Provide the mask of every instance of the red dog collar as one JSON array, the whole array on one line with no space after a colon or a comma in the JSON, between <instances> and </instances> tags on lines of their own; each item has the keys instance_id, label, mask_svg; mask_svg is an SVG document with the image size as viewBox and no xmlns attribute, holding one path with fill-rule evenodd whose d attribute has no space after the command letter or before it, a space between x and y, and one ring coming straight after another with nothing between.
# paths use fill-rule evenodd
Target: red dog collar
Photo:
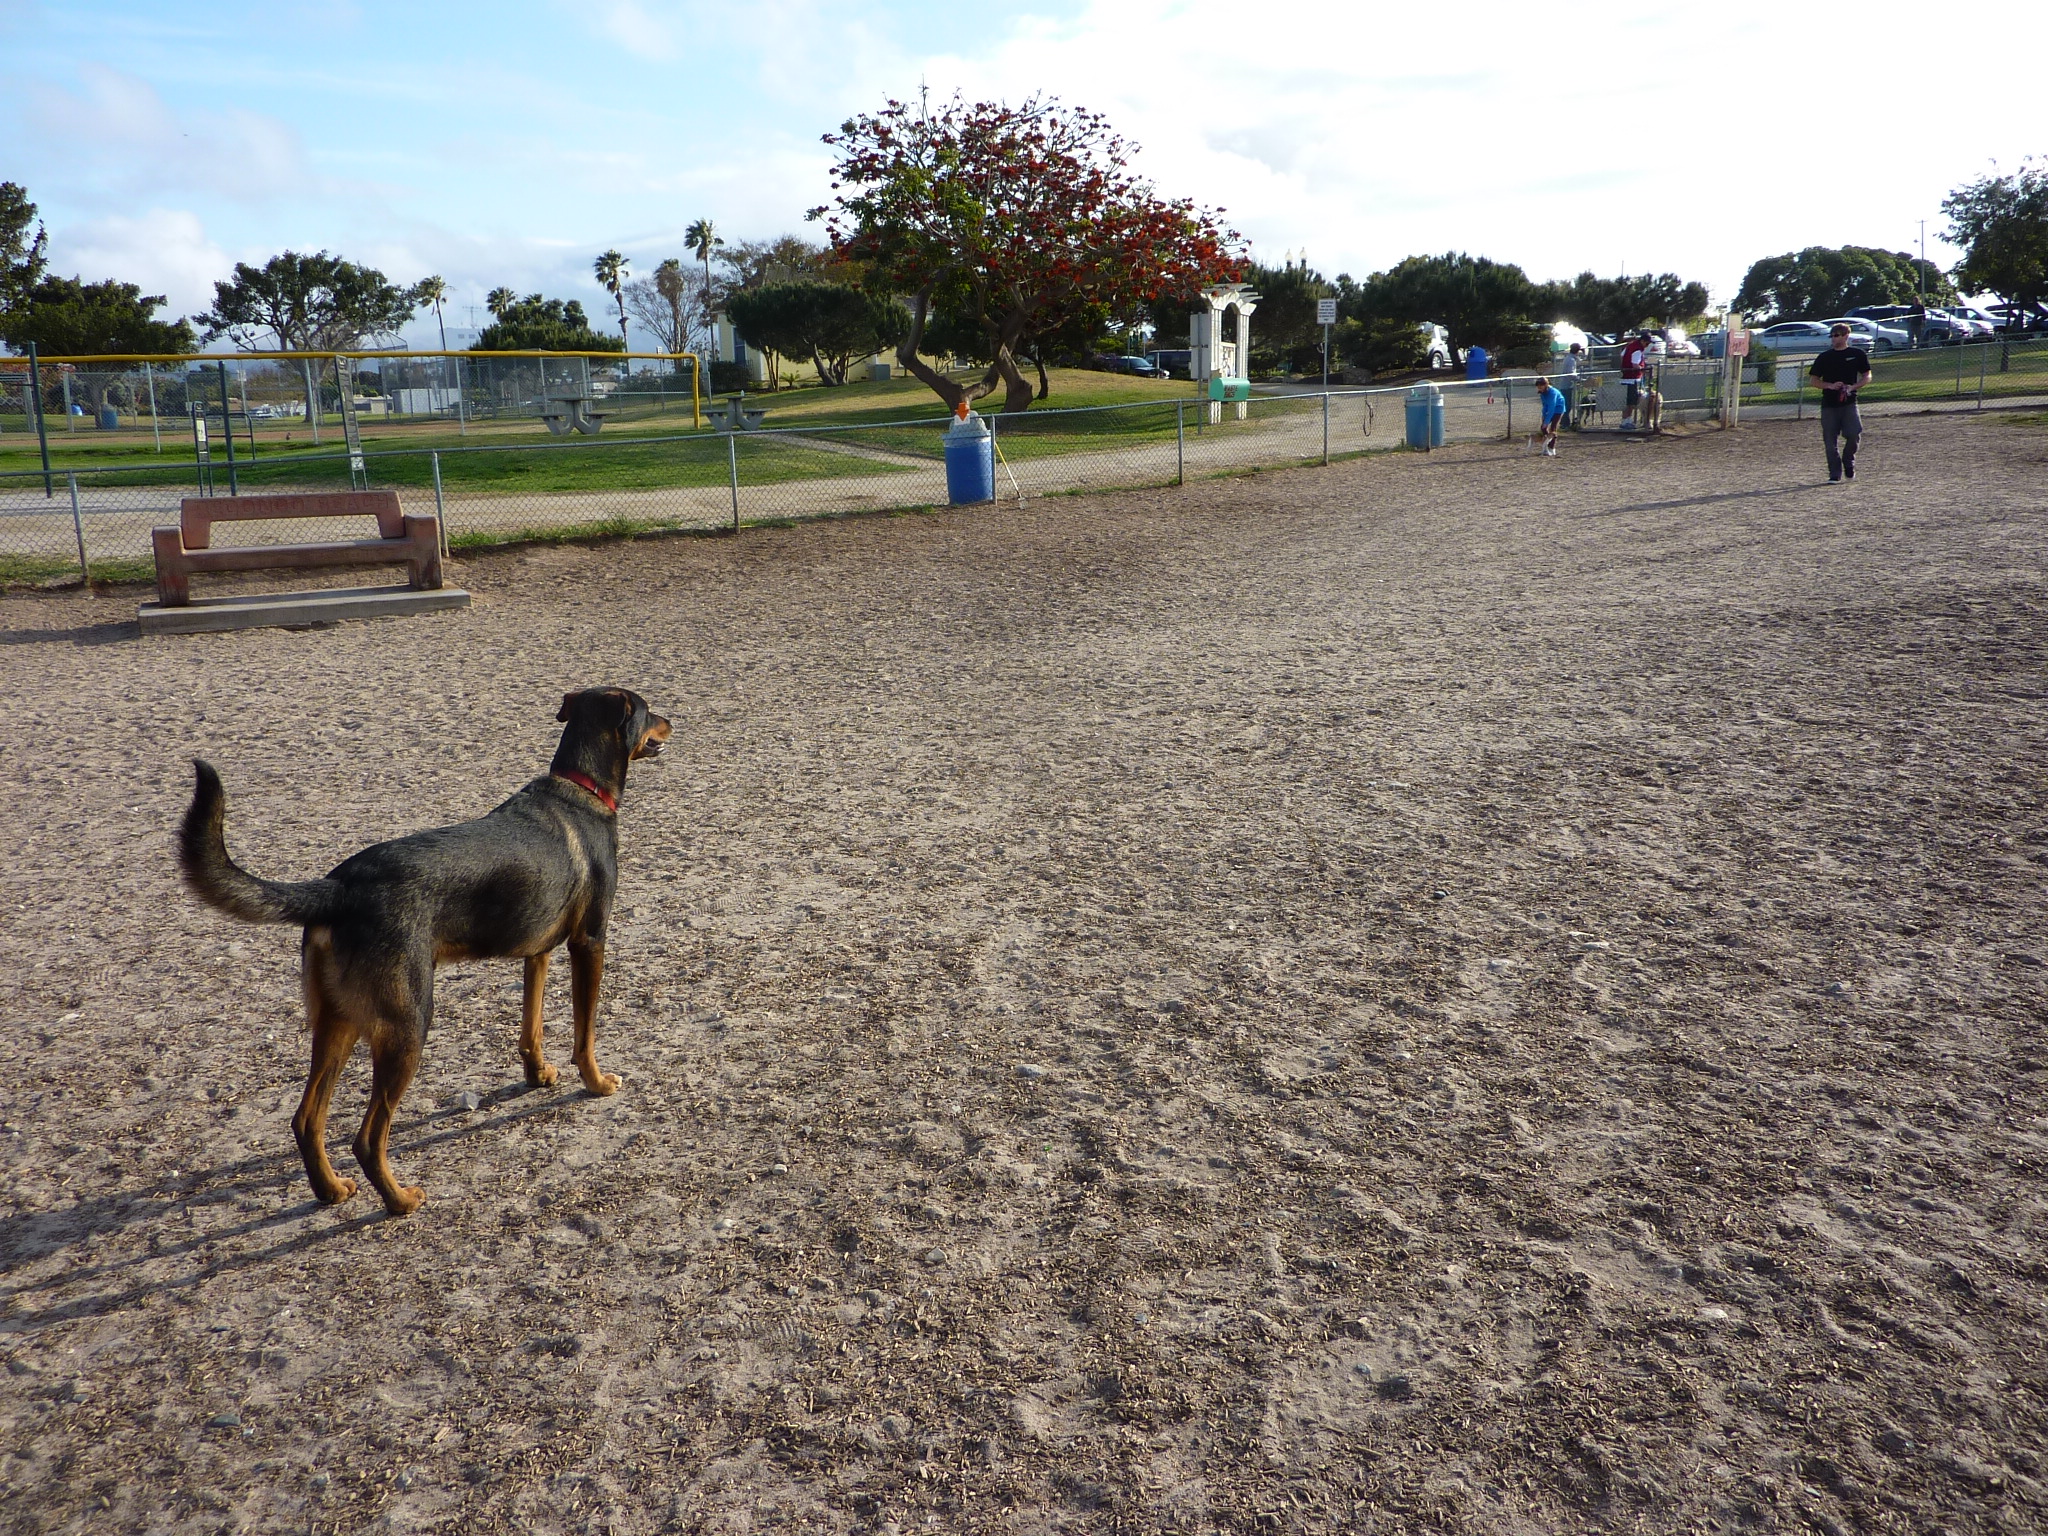
<instances>
[{"instance_id":1,"label":"red dog collar","mask_svg":"<svg viewBox=\"0 0 2048 1536\"><path fill-rule=\"evenodd\" d=\"M599 800L608 812L616 813L617 803L613 795L589 777L579 772L571 770L553 770L553 776L563 779L587 791Z\"/></svg>"}]
</instances>

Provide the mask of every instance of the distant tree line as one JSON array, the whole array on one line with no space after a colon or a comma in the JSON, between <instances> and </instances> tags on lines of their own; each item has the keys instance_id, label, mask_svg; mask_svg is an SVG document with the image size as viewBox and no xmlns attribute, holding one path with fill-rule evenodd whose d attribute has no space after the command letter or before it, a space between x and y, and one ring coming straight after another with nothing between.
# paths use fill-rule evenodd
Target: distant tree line
<instances>
[{"instance_id":1,"label":"distant tree line","mask_svg":"<svg viewBox=\"0 0 2048 1536\"><path fill-rule=\"evenodd\" d=\"M1732 306L1765 324L1781 320L1834 318L1858 307L1923 301L1934 304L1955 302L1959 297L1950 278L1937 266L1909 254L1859 246L1835 248L1811 247L1761 259L1750 266Z\"/></svg>"},{"instance_id":2,"label":"distant tree line","mask_svg":"<svg viewBox=\"0 0 2048 1536\"><path fill-rule=\"evenodd\" d=\"M1005 410L1021 409L1050 392L1047 363L1080 361L1098 349L1125 347L1148 320L1159 343L1178 343L1204 284L1243 277L1260 292L1251 367L1307 372L1321 359L1316 301L1338 300L1332 363L1379 370L1424 362L1426 322L1444 326L1454 349L1480 344L1506 355L1540 349L1554 320L1602 333L1695 321L1709 306L1705 285L1668 273L1536 282L1520 266L1458 251L1413 256L1361 280L1322 277L1303 260L1265 268L1243 260L1236 235L1192 203L1163 199L1124 170L1130 151L1099 115L1035 98L1016 108L957 99L934 110L892 102L829 135L838 199L817 211L830 238L727 242L707 218L689 224L680 251L638 279L616 249L598 255L592 269L617 311L618 338L603 333L578 301L494 289L478 350L624 351L633 319L667 352L709 355L712 318L722 312L769 360L805 359L827 385L845 382L858 358L888 351L951 406L1003 389ZM131 283L51 274L47 235L25 188L0 181L0 343L57 355L191 352L202 340L284 351L344 351L390 340L424 307L441 323L449 289L438 275L407 287L334 253L286 251L260 265L237 263L200 316L160 318L166 300ZM2048 301L2048 163L2034 161L1960 185L1941 205L1963 258L1950 273L1910 254L1856 246L1803 248L1753 262L1732 303L1758 320L1821 318L1873 303L1954 302L1959 292L1992 292L2021 307ZM965 383L937 371L941 360L966 360L983 371Z\"/></svg>"},{"instance_id":3,"label":"distant tree line","mask_svg":"<svg viewBox=\"0 0 2048 1536\"><path fill-rule=\"evenodd\" d=\"M1339 320L1331 335L1331 369L1350 367L1372 372L1418 367L1427 363L1426 323L1444 326L1453 352L1478 344L1512 360L1547 354L1551 322L1563 320L1591 332L1608 333L1683 323L1703 315L1710 303L1706 286L1671 273L1605 278L1588 271L1564 282L1536 282L1519 266L1457 251L1438 255L1412 256L1359 282L1346 273L1329 280L1302 260L1276 267L1250 266L1244 279L1260 296L1253 320L1251 368L1259 372L1313 372L1320 365L1322 337L1316 318L1318 300L1336 298ZM1193 294L1154 302L1148 317L1162 339L1183 334Z\"/></svg>"}]
</instances>

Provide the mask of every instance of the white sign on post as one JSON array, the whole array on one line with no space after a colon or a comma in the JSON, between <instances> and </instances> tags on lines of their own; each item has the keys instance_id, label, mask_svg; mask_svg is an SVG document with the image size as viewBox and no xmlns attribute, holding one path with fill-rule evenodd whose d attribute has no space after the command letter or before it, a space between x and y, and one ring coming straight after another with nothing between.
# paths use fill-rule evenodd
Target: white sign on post
<instances>
[{"instance_id":1,"label":"white sign on post","mask_svg":"<svg viewBox=\"0 0 2048 1536\"><path fill-rule=\"evenodd\" d=\"M1335 325L1337 318L1337 301L1333 298L1318 299L1316 324L1323 326Z\"/></svg>"}]
</instances>

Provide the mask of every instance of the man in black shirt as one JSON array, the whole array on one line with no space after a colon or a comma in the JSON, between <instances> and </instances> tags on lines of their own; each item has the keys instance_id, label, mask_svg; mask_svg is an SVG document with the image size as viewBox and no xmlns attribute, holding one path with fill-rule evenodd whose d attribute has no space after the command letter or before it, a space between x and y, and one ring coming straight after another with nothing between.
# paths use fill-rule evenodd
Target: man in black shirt
<instances>
[{"instance_id":1,"label":"man in black shirt","mask_svg":"<svg viewBox=\"0 0 2048 1536\"><path fill-rule=\"evenodd\" d=\"M1872 376L1868 355L1860 348L1849 346L1850 333L1847 325L1835 324L1830 331L1830 348L1817 356L1808 374L1821 393L1821 427L1831 484L1855 476L1855 458L1863 429L1855 397ZM1843 448L1838 452L1837 437L1842 438Z\"/></svg>"}]
</instances>

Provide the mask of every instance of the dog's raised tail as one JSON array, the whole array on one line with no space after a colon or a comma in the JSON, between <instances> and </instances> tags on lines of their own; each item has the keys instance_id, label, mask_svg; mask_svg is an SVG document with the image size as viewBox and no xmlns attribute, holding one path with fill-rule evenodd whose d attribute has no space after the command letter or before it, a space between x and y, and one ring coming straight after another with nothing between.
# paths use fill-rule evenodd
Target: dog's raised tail
<instances>
[{"instance_id":1,"label":"dog's raised tail","mask_svg":"<svg viewBox=\"0 0 2048 1536\"><path fill-rule=\"evenodd\" d=\"M334 881L277 882L256 877L235 864L227 852L224 839L225 794L218 772L207 762L195 759L196 782L193 799L182 821L178 845L179 861L186 883L207 904L245 922L309 924L324 921L331 914L339 888Z\"/></svg>"}]
</instances>

